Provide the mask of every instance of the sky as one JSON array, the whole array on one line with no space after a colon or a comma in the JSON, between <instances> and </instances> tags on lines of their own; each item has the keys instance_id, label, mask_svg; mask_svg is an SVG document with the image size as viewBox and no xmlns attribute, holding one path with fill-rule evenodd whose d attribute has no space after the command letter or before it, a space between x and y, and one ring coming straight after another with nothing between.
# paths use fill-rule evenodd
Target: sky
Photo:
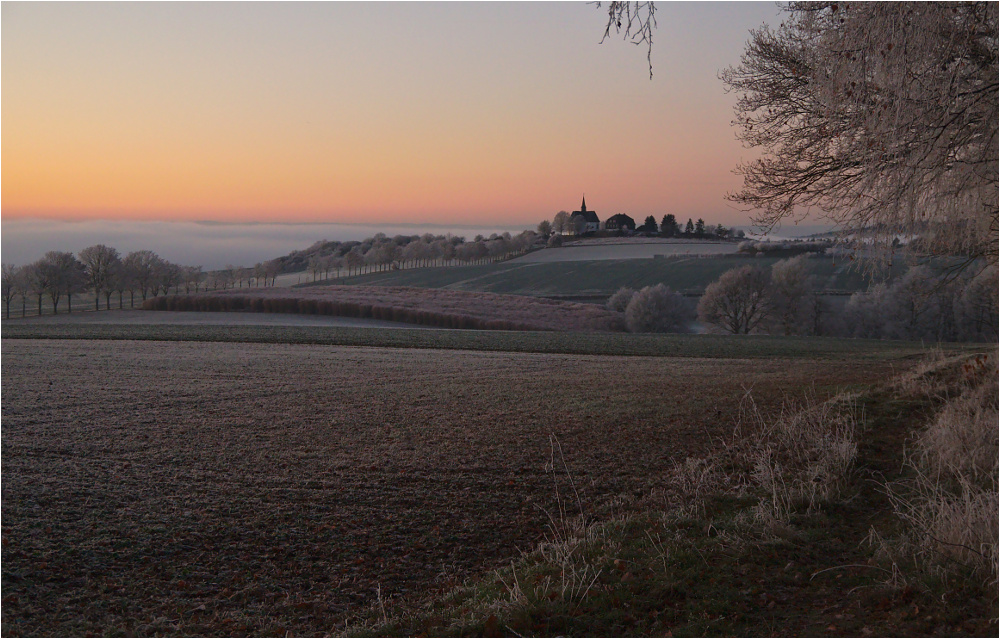
<instances>
[{"instance_id":1,"label":"sky","mask_svg":"<svg viewBox=\"0 0 1000 639\"><path fill-rule=\"evenodd\" d=\"M751 28L780 22L780 9L773 3L658 3L650 80L645 48L612 37L603 43L604 11L585 3L2 3L2 225L5 253L22 230L48 221L55 237L107 220L127 224L215 222L530 228L561 210L576 210L583 195L602 219L623 211L637 219L668 214L745 227L749 216L723 199L740 185L732 169L753 153L741 148L731 124L734 96L726 94L717 73L738 61Z\"/></svg>"}]
</instances>

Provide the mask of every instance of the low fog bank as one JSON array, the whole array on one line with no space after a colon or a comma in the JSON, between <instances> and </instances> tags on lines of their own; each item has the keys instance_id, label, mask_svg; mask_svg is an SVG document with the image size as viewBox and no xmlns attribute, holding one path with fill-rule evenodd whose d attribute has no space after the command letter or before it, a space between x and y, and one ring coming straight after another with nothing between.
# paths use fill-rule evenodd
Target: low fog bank
<instances>
[{"instance_id":1,"label":"low fog bank","mask_svg":"<svg viewBox=\"0 0 1000 639\"><path fill-rule=\"evenodd\" d=\"M523 227L483 226L455 226L426 224L368 225L311 223L307 224L184 222L97 220L75 222L37 219L2 221L2 262L17 265L33 262L52 250L76 252L98 243L113 246L123 255L133 250L150 249L171 262L216 270L230 264L246 266L304 249L321 240L341 241L362 240L380 232L388 235L443 234L450 233L471 239L478 235L522 231Z\"/></svg>"}]
</instances>

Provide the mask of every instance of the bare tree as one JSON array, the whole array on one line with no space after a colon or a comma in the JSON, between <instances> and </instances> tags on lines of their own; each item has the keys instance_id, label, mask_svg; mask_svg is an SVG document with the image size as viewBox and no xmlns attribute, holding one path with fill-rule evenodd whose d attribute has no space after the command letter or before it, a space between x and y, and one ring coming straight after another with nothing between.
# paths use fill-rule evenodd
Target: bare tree
<instances>
[{"instance_id":1,"label":"bare tree","mask_svg":"<svg viewBox=\"0 0 1000 639\"><path fill-rule=\"evenodd\" d=\"M42 301L49 288L49 278L52 274L51 269L43 268L43 261L41 259L31 264L26 266L24 271L26 280L26 292L32 295L37 301L37 313L40 317L42 313Z\"/></svg>"},{"instance_id":2,"label":"bare tree","mask_svg":"<svg viewBox=\"0 0 1000 639\"><path fill-rule=\"evenodd\" d=\"M708 286L698 305L698 317L702 322L734 334L748 334L757 330L769 316L772 307L769 272L761 267L748 265L727 271L719 279Z\"/></svg>"},{"instance_id":3,"label":"bare tree","mask_svg":"<svg viewBox=\"0 0 1000 639\"><path fill-rule=\"evenodd\" d=\"M20 267L9 264L2 264L2 277L0 277L0 293L5 305L5 315L6 319L10 319L10 305L17 293L17 280L21 271Z\"/></svg>"},{"instance_id":4,"label":"bare tree","mask_svg":"<svg viewBox=\"0 0 1000 639\"><path fill-rule=\"evenodd\" d=\"M22 301L22 318L26 316L26 303L29 290L29 277L30 265L26 265L18 267L14 275L13 282L13 289L16 295L20 297Z\"/></svg>"},{"instance_id":5,"label":"bare tree","mask_svg":"<svg viewBox=\"0 0 1000 639\"><path fill-rule=\"evenodd\" d=\"M268 284L268 280L270 280L270 286L275 286L275 281L277 276L281 271L281 262L277 258L264 262L263 267L265 282L266 287Z\"/></svg>"},{"instance_id":6,"label":"bare tree","mask_svg":"<svg viewBox=\"0 0 1000 639\"><path fill-rule=\"evenodd\" d=\"M52 302L54 315L58 312L58 304L63 294L68 296L68 311L72 312L71 302L73 294L80 292L85 288L86 277L83 264L79 262L72 253L55 251L49 251L40 261L36 263L42 291L48 294Z\"/></svg>"},{"instance_id":7,"label":"bare tree","mask_svg":"<svg viewBox=\"0 0 1000 639\"><path fill-rule=\"evenodd\" d=\"M192 289L197 293L200 288L202 283L205 279L205 274L201 266L187 266L181 268L181 280L185 289L185 293L190 293Z\"/></svg>"},{"instance_id":8,"label":"bare tree","mask_svg":"<svg viewBox=\"0 0 1000 639\"><path fill-rule=\"evenodd\" d=\"M788 7L789 17L776 31L766 27L753 31L740 64L720 74L730 90L738 93L734 124L745 146L761 150L760 157L736 168L744 179L744 188L728 197L754 211L756 224L768 228L807 209L818 210L844 230L871 234L867 240L891 253L893 238L899 233L922 234L924 248L934 253L998 259L998 4L989 2L881 3L792 3Z\"/></svg>"},{"instance_id":9,"label":"bare tree","mask_svg":"<svg viewBox=\"0 0 1000 639\"><path fill-rule=\"evenodd\" d=\"M155 252L148 250L131 251L123 260L129 271L129 283L135 288L131 290L134 304L134 290L140 291L142 300L146 300L148 294L153 289L156 278L156 268L160 258Z\"/></svg>"},{"instance_id":10,"label":"bare tree","mask_svg":"<svg viewBox=\"0 0 1000 639\"><path fill-rule=\"evenodd\" d=\"M84 249L79 254L80 261L84 264L91 289L95 292L95 310L99 310L99 301L102 290L107 293L106 302L106 311L111 291L109 285L112 271L121 260L117 250L102 244L98 244Z\"/></svg>"},{"instance_id":11,"label":"bare tree","mask_svg":"<svg viewBox=\"0 0 1000 639\"><path fill-rule=\"evenodd\" d=\"M124 262L120 259L119 262L110 270L106 284L106 308L110 310L110 298L113 293L117 293L119 298L119 309L123 309L123 296L128 287L129 272Z\"/></svg>"}]
</instances>

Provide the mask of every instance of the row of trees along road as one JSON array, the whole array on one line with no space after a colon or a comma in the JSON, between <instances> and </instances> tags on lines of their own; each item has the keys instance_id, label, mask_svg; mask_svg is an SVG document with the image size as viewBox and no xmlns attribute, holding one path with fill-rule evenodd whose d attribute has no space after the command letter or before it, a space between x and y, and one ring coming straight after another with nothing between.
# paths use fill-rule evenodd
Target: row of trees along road
<instances>
[{"instance_id":1,"label":"row of trees along road","mask_svg":"<svg viewBox=\"0 0 1000 639\"><path fill-rule=\"evenodd\" d=\"M29 299L42 315L43 300L50 300L53 314L58 313L60 302L65 296L67 312L72 312L73 296L88 292L94 293L94 309L98 311L103 297L106 309L111 309L113 296L117 296L118 308L124 308L124 299L127 292L130 307L134 307L137 293L141 300L171 291L190 293L206 288L225 288L243 284L272 285L279 265L274 261L259 263L253 268L233 267L206 274L200 266L183 266L169 262L150 250L133 251L122 257L115 248L99 244L83 249L77 256L69 252L51 251L35 262L19 266L3 264L0 291L5 307L5 317L9 319L12 301L20 297L22 317L26 315Z\"/></svg>"},{"instance_id":2,"label":"row of trees along road","mask_svg":"<svg viewBox=\"0 0 1000 639\"><path fill-rule=\"evenodd\" d=\"M329 278L331 273L350 276L371 272L429 266L445 266L459 264L479 264L497 261L522 254L531 248L538 240L537 234L532 231L524 231L516 235L507 232L486 237L479 235L469 243L462 237L425 234L421 236L408 236L398 235L391 238L381 233L361 242L319 242L307 251L312 254L308 257L307 268L312 275L313 281Z\"/></svg>"}]
</instances>

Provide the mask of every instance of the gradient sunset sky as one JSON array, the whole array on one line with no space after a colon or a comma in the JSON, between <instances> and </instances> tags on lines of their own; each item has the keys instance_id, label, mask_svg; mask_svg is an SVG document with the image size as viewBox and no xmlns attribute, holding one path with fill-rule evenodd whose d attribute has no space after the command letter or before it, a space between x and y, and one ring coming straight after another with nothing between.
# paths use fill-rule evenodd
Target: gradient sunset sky
<instances>
[{"instance_id":1,"label":"gradient sunset sky","mask_svg":"<svg viewBox=\"0 0 1000 639\"><path fill-rule=\"evenodd\" d=\"M2 214L5 221L25 218L261 222L407 223L533 225L562 209L574 210L582 194L603 219L619 211L640 218L668 213L728 224L747 224L747 216L723 200L740 182L731 169L751 153L740 148L730 124L734 97L726 94L717 72L738 61L750 28L781 20L774 3L659 3L653 53L653 79L649 78L644 49L614 38L602 43L604 11L583 3L372 3L2 3Z\"/></svg>"}]
</instances>

